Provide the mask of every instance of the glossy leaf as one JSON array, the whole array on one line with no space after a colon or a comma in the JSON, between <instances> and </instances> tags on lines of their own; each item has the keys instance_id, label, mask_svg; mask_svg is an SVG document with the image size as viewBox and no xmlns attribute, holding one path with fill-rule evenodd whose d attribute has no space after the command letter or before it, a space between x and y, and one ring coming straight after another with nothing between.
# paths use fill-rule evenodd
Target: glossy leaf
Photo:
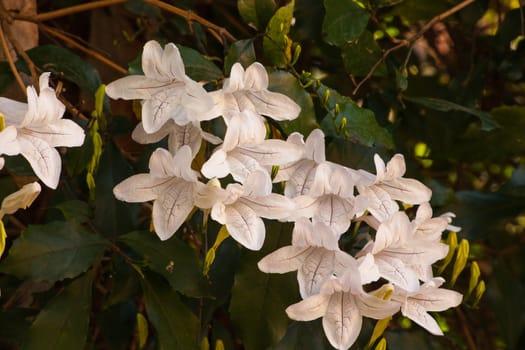
<instances>
[{"instance_id":1,"label":"glossy leaf","mask_svg":"<svg viewBox=\"0 0 525 350\"><path fill-rule=\"evenodd\" d=\"M322 330L322 324L320 319L308 322L297 322L295 321L290 324L285 335L278 344L270 348L272 350L300 350L304 349L319 350L332 350L333 348L328 341Z\"/></svg>"},{"instance_id":2,"label":"glossy leaf","mask_svg":"<svg viewBox=\"0 0 525 350\"><path fill-rule=\"evenodd\" d=\"M83 349L86 342L91 308L92 287L94 275L94 271L90 271L72 282L68 285L47 304L38 315L29 330L24 348L26 350Z\"/></svg>"},{"instance_id":3,"label":"glossy leaf","mask_svg":"<svg viewBox=\"0 0 525 350\"><path fill-rule=\"evenodd\" d=\"M228 76L230 75L231 68L235 62L240 62L244 68L246 68L256 61L255 51L254 44L252 39L245 39L233 43L230 47L228 53L225 58L224 67L225 74Z\"/></svg>"},{"instance_id":4,"label":"glossy leaf","mask_svg":"<svg viewBox=\"0 0 525 350\"><path fill-rule=\"evenodd\" d=\"M85 223L90 219L91 215L91 210L89 206L86 202L79 200L68 200L70 201L61 202L54 207L60 210L63 215L65 220L71 221L75 221L79 223Z\"/></svg>"},{"instance_id":5,"label":"glossy leaf","mask_svg":"<svg viewBox=\"0 0 525 350\"><path fill-rule=\"evenodd\" d=\"M274 0L237 0L237 7L241 16L246 23L253 27L257 29L265 28L274 11L275 11L276 5Z\"/></svg>"},{"instance_id":6,"label":"glossy leaf","mask_svg":"<svg viewBox=\"0 0 525 350\"><path fill-rule=\"evenodd\" d=\"M312 130L318 127L312 99L309 93L302 87L297 79L291 74L287 72L279 70L277 70L269 74L269 90L272 91L279 92L288 96L301 107L301 112L298 118L290 121L282 121L279 123L287 135L297 131L307 136Z\"/></svg>"},{"instance_id":7,"label":"glossy leaf","mask_svg":"<svg viewBox=\"0 0 525 350\"><path fill-rule=\"evenodd\" d=\"M326 13L323 23L323 30L326 34L325 41L332 45L341 46L348 42L353 41L359 38L365 29L368 23L370 17L369 13L354 0L324 0L324 2Z\"/></svg>"},{"instance_id":8,"label":"glossy leaf","mask_svg":"<svg viewBox=\"0 0 525 350\"><path fill-rule=\"evenodd\" d=\"M197 340L199 327L197 318L181 300L177 293L172 290L169 285L153 274L145 274L145 278L141 280L144 293L146 310L147 315L157 334L159 346L160 350L181 349L191 350L198 349Z\"/></svg>"},{"instance_id":9,"label":"glossy leaf","mask_svg":"<svg viewBox=\"0 0 525 350\"><path fill-rule=\"evenodd\" d=\"M178 45L179 50L184 63L186 75L187 75L194 80L198 81L205 80L203 81L216 80L222 77L222 71L210 60L205 57L194 49L184 46Z\"/></svg>"},{"instance_id":10,"label":"glossy leaf","mask_svg":"<svg viewBox=\"0 0 525 350\"><path fill-rule=\"evenodd\" d=\"M23 232L10 249L9 254L0 266L0 272L13 275L21 279L28 278L37 281L47 281L51 283L67 278L72 278L87 270L94 261L98 257L108 248L108 242L97 235L73 223L67 222L52 222L45 225L33 225Z\"/></svg>"},{"instance_id":11,"label":"glossy leaf","mask_svg":"<svg viewBox=\"0 0 525 350\"><path fill-rule=\"evenodd\" d=\"M195 251L184 242L180 240L177 236L173 236L166 241L161 241L157 236L150 232L146 231L135 231L119 237L119 240L129 246L145 260L147 266L164 277L174 289L184 294L194 297L208 295L207 281L202 273L202 266L196 255Z\"/></svg>"},{"instance_id":12,"label":"glossy leaf","mask_svg":"<svg viewBox=\"0 0 525 350\"><path fill-rule=\"evenodd\" d=\"M265 349L269 346L277 343L286 332L287 326L290 321L284 311L289 305L297 301L299 297L296 277L294 273L284 274L266 274L258 270L257 263L261 258L279 247L289 244L291 237L291 225L273 222L267 224L267 230L269 234L261 251L255 252L248 252L243 258L235 277L230 308L231 317L234 324L243 340L246 349Z\"/></svg>"},{"instance_id":13,"label":"glossy leaf","mask_svg":"<svg viewBox=\"0 0 525 350\"><path fill-rule=\"evenodd\" d=\"M278 9L272 17L269 22L266 29L266 34L263 39L263 47L265 55L273 65L280 67L291 61L292 57L291 48L291 39L288 38L288 34L290 30L292 21L295 1L293 0L286 5Z\"/></svg>"},{"instance_id":14,"label":"glossy leaf","mask_svg":"<svg viewBox=\"0 0 525 350\"><path fill-rule=\"evenodd\" d=\"M373 37L373 34L369 31L365 30L358 38L346 44L342 47L342 57L346 71L353 76L360 77L367 75L371 69L382 57L382 51ZM385 62L381 62L379 66L374 71L373 76L385 76L387 73Z\"/></svg>"}]
</instances>

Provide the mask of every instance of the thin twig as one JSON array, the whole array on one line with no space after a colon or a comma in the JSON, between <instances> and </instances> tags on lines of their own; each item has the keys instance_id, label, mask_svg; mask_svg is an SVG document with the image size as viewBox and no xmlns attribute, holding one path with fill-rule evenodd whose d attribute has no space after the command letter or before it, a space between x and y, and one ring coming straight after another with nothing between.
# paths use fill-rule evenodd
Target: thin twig
<instances>
[{"instance_id":1,"label":"thin twig","mask_svg":"<svg viewBox=\"0 0 525 350\"><path fill-rule=\"evenodd\" d=\"M472 3L477 0L465 0L457 5L442 13L434 17L422 27L423 28L412 37L408 39L402 41L396 45L385 51L382 56L371 68L367 74L356 86L351 95L355 95L360 88L365 82L371 78L375 71L384 60L393 52L403 47L412 47L414 43L426 33L430 29L437 23L441 21L464 8ZM409 57L412 50L410 49L407 56ZM405 63L408 62L408 58L405 59Z\"/></svg>"},{"instance_id":2,"label":"thin twig","mask_svg":"<svg viewBox=\"0 0 525 350\"><path fill-rule=\"evenodd\" d=\"M143 0L143 2L148 3L184 18L185 18L188 23L195 22L199 23L205 27L217 40L224 44L224 38L229 40L233 42L238 40L224 28L217 25L201 17L193 12L189 10L185 10L164 2L157 0Z\"/></svg>"},{"instance_id":3,"label":"thin twig","mask_svg":"<svg viewBox=\"0 0 525 350\"><path fill-rule=\"evenodd\" d=\"M27 94L26 87L16 67L12 57L5 37L4 32L1 25L0 26L0 41L7 60L11 70L20 88L23 92L25 94Z\"/></svg>"},{"instance_id":4,"label":"thin twig","mask_svg":"<svg viewBox=\"0 0 525 350\"><path fill-rule=\"evenodd\" d=\"M24 16L25 17L13 16L17 19L21 19L28 20L35 22L41 21L45 21L81 12L92 10L98 8L106 7L123 3L129 0L102 0L100 1L95 1L79 5L77 5L57 10L38 14L30 17Z\"/></svg>"},{"instance_id":5,"label":"thin twig","mask_svg":"<svg viewBox=\"0 0 525 350\"><path fill-rule=\"evenodd\" d=\"M57 30L49 26L43 24L39 24L39 28L44 31L62 40L73 47L101 62L112 68L120 73L125 74L127 73L127 70L114 62L105 57L99 53L88 48L83 45L78 43L73 39L64 34Z\"/></svg>"},{"instance_id":6,"label":"thin twig","mask_svg":"<svg viewBox=\"0 0 525 350\"><path fill-rule=\"evenodd\" d=\"M455 308L456 315L458 316L461 326L463 334L464 335L470 350L476 350L477 348L476 344L473 338L472 333L469 327L468 326L468 322L465 315L462 310L458 307L459 308Z\"/></svg>"},{"instance_id":7,"label":"thin twig","mask_svg":"<svg viewBox=\"0 0 525 350\"><path fill-rule=\"evenodd\" d=\"M28 67L31 76L33 80L33 83L36 87L38 80L38 76L35 65L32 60L27 54L23 47L20 44L13 34L9 27L10 26L3 26L4 31L7 38L12 45L15 49L17 53L26 63Z\"/></svg>"}]
</instances>

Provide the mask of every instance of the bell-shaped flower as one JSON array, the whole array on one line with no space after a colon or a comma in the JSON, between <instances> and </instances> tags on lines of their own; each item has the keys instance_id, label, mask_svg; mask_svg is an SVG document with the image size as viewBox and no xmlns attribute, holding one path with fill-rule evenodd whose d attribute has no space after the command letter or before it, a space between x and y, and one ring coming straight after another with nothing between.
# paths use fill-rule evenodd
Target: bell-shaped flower
<instances>
[{"instance_id":1,"label":"bell-shaped flower","mask_svg":"<svg viewBox=\"0 0 525 350\"><path fill-rule=\"evenodd\" d=\"M142 118L144 130L148 133L153 133L159 130L170 118L180 125L184 125L190 122L199 120L199 116L213 108L213 101L201 84L194 81L186 75L184 65L178 48L172 43L167 44L163 50L158 42L152 40L145 44L142 56L142 69L145 75L130 75L117 80L107 85L106 90L107 95L114 99L122 98L128 100L137 99L142 100Z\"/></svg>"},{"instance_id":2,"label":"bell-shaped flower","mask_svg":"<svg viewBox=\"0 0 525 350\"><path fill-rule=\"evenodd\" d=\"M28 160L36 175L49 187L55 189L58 185L61 169L61 160L60 155L54 147L73 147L82 145L85 137L83 129L73 121L62 118L66 107L59 101L53 89L49 87L49 73L43 73L39 80L40 94L38 94L33 86L27 87L27 93L28 103L23 103L0 97L0 112L4 117L7 126L15 126L17 130L16 140L21 154Z\"/></svg>"},{"instance_id":3,"label":"bell-shaped flower","mask_svg":"<svg viewBox=\"0 0 525 350\"><path fill-rule=\"evenodd\" d=\"M337 349L346 350L354 344L361 330L363 316L375 319L383 319L396 313L399 309L399 303L381 299L371 293L364 292L362 285L357 261L353 267L347 269L343 276L329 280L323 284L319 294L313 295L287 308L286 312L290 318L300 321L310 321L321 317L324 331L331 345Z\"/></svg>"},{"instance_id":4,"label":"bell-shaped flower","mask_svg":"<svg viewBox=\"0 0 525 350\"><path fill-rule=\"evenodd\" d=\"M9 126L4 128L4 129L0 131L0 155L4 154L12 156L12 155L16 155L20 153L20 149L19 144L17 141L17 130L15 126ZM2 169L4 165L5 160L0 156L0 169ZM3 116L0 115L0 118L2 118L2 122L4 121Z\"/></svg>"},{"instance_id":5,"label":"bell-shaped flower","mask_svg":"<svg viewBox=\"0 0 525 350\"><path fill-rule=\"evenodd\" d=\"M171 154L175 154L182 146L187 145L191 148L193 158L199 151L203 139L213 144L218 144L222 142L221 139L213 135L202 130L198 122L191 122L185 125L180 125L169 119L157 132L151 133L147 133L144 129L142 121L136 126L131 135L132 139L138 143L145 144L156 143L168 136L168 148Z\"/></svg>"},{"instance_id":6,"label":"bell-shaped flower","mask_svg":"<svg viewBox=\"0 0 525 350\"><path fill-rule=\"evenodd\" d=\"M160 148L156 149L152 154L149 161L149 173L134 175L119 183L113 190L115 197L125 202L143 202L154 200L152 214L153 223L155 231L161 240L166 240L172 236L184 222L194 206L194 198L198 187L205 186L197 180L197 173L191 169L192 154L189 145L183 145L173 157L167 150Z\"/></svg>"},{"instance_id":7,"label":"bell-shaped flower","mask_svg":"<svg viewBox=\"0 0 525 350\"><path fill-rule=\"evenodd\" d=\"M409 179L401 177L407 172L403 155L397 153L386 165L377 153L374 158L376 169L376 175L371 174L363 170L358 171L363 178L357 186L359 193L367 197L369 205L367 206L370 213L380 221L384 221L400 209L395 200L410 204L420 204L429 201L431 196L431 190L420 182L414 179Z\"/></svg>"},{"instance_id":8,"label":"bell-shaped flower","mask_svg":"<svg viewBox=\"0 0 525 350\"><path fill-rule=\"evenodd\" d=\"M272 166L279 166L299 159L302 155L302 150L299 146L276 139L268 139L254 144L241 144L228 151L224 150L223 146L219 147L204 164L201 171L208 178L216 177L221 178L231 174L236 181L244 182L251 173L258 170L262 171L269 172Z\"/></svg>"},{"instance_id":9,"label":"bell-shaped flower","mask_svg":"<svg viewBox=\"0 0 525 350\"><path fill-rule=\"evenodd\" d=\"M247 248L253 250L260 250L265 240L265 227L262 218L283 220L287 218L294 209L294 204L290 199L278 194L271 193L271 182L268 173L261 171L255 171L248 177L243 185L235 183L229 185L224 189L218 188L202 187L198 194L196 203L199 208L206 209L211 208L211 218L226 226L229 233L235 240Z\"/></svg>"},{"instance_id":10,"label":"bell-shaped flower","mask_svg":"<svg viewBox=\"0 0 525 350\"><path fill-rule=\"evenodd\" d=\"M424 328L431 333L435 335L444 335L436 321L428 312L437 312L446 310L452 307L458 306L462 301L462 295L455 291L442 288L438 288L445 282L443 278L439 277L431 280L421 286L417 292L408 292L400 288L395 288L395 292L392 296L392 300L398 302L401 306L401 313Z\"/></svg>"},{"instance_id":11,"label":"bell-shaped flower","mask_svg":"<svg viewBox=\"0 0 525 350\"><path fill-rule=\"evenodd\" d=\"M222 116L228 128L225 135L224 146L226 151L230 150L237 144L248 143L246 138L252 138L256 135L261 136L261 130L265 130L263 116L267 116L275 120L289 120L294 119L300 114L300 107L291 99L284 94L268 91L269 82L268 75L263 65L255 61L245 71L240 63L235 63L232 67L230 77L225 80L222 89L209 93L214 102L214 107L204 116L200 116L202 120L207 120Z\"/></svg>"},{"instance_id":12,"label":"bell-shaped flower","mask_svg":"<svg viewBox=\"0 0 525 350\"><path fill-rule=\"evenodd\" d=\"M0 208L0 220L6 214L11 214L15 213L19 209L25 209L31 205L41 192L41 185L37 182L33 182L25 185L17 191L5 197L2 201Z\"/></svg>"},{"instance_id":13,"label":"bell-shaped flower","mask_svg":"<svg viewBox=\"0 0 525 350\"><path fill-rule=\"evenodd\" d=\"M369 253L373 255L379 271L379 274L393 284L411 292L417 291L420 287L419 280L425 277L418 274L419 268L414 270L414 266L429 266L438 260L444 258L448 251L448 246L438 241L430 241L416 237L412 226L407 216L404 212L397 212L389 219L381 223L376 233L375 241L370 241L356 256L362 256Z\"/></svg>"},{"instance_id":14,"label":"bell-shaped flower","mask_svg":"<svg viewBox=\"0 0 525 350\"><path fill-rule=\"evenodd\" d=\"M319 293L321 286L335 274L341 276L345 270L354 263L354 258L345 252L340 250L338 245L339 235L333 232L330 227L322 223L318 223L314 224L309 220L303 217L296 221L293 231L292 245L282 247L268 255L258 262L258 266L261 271L268 273L285 273L298 270L297 276L300 292L303 299Z\"/></svg>"}]
</instances>

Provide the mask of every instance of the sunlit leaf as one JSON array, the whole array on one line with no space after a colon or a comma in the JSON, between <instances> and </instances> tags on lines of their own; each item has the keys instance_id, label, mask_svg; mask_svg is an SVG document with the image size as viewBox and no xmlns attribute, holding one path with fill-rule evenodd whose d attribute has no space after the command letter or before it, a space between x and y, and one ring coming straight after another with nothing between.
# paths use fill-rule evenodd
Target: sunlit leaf
<instances>
[{"instance_id":1,"label":"sunlit leaf","mask_svg":"<svg viewBox=\"0 0 525 350\"><path fill-rule=\"evenodd\" d=\"M342 56L346 71L351 75L359 77L367 75L374 65L382 59L382 50L374 39L371 32L365 30L360 37L345 44L342 48ZM381 62L377 68L373 71L373 76L385 76L387 72L385 63Z\"/></svg>"},{"instance_id":2,"label":"sunlit leaf","mask_svg":"<svg viewBox=\"0 0 525 350\"><path fill-rule=\"evenodd\" d=\"M323 24L323 30L326 34L325 41L331 45L340 46L348 42L353 41L359 38L365 29L368 23L370 17L369 13L354 0L324 0L324 2L326 13Z\"/></svg>"},{"instance_id":3,"label":"sunlit leaf","mask_svg":"<svg viewBox=\"0 0 525 350\"><path fill-rule=\"evenodd\" d=\"M228 76L230 75L231 68L235 62L240 62L245 69L254 62L256 61L254 45L252 39L246 39L244 40L240 40L232 44L229 49L228 53L225 58L224 67L225 74Z\"/></svg>"},{"instance_id":4,"label":"sunlit leaf","mask_svg":"<svg viewBox=\"0 0 525 350\"><path fill-rule=\"evenodd\" d=\"M274 11L275 11L276 5L274 0L237 0L237 7L241 16L245 22L257 29L262 29L266 26Z\"/></svg>"},{"instance_id":5,"label":"sunlit leaf","mask_svg":"<svg viewBox=\"0 0 525 350\"><path fill-rule=\"evenodd\" d=\"M269 22L266 29L266 34L263 39L263 47L265 55L271 62L274 66L283 66L292 60L291 45L291 39L287 37L290 30L293 14L295 1L293 0L286 5L278 9L272 17Z\"/></svg>"}]
</instances>

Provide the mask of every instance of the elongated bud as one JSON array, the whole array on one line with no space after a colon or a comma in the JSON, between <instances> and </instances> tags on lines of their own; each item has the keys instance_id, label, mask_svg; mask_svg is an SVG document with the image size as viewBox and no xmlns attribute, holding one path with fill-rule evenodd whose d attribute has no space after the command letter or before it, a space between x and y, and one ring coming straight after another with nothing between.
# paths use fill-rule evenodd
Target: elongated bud
<instances>
[{"instance_id":1,"label":"elongated bud","mask_svg":"<svg viewBox=\"0 0 525 350\"><path fill-rule=\"evenodd\" d=\"M474 290L478 283L478 282L480 275L480 270L478 264L474 260L471 264L470 269L470 277L468 290L467 292L467 296L469 296Z\"/></svg>"},{"instance_id":2,"label":"elongated bud","mask_svg":"<svg viewBox=\"0 0 525 350\"><path fill-rule=\"evenodd\" d=\"M302 49L300 44L296 43L293 51L293 57L292 55L291 65L295 65L299 58L301 53Z\"/></svg>"},{"instance_id":3,"label":"elongated bud","mask_svg":"<svg viewBox=\"0 0 525 350\"><path fill-rule=\"evenodd\" d=\"M210 350L210 345L207 337L204 337L201 342L200 346L200 350Z\"/></svg>"},{"instance_id":4,"label":"elongated bud","mask_svg":"<svg viewBox=\"0 0 525 350\"><path fill-rule=\"evenodd\" d=\"M475 291L474 298L473 307L477 307L478 304L484 294L486 289L485 283L482 279L478 284Z\"/></svg>"},{"instance_id":5,"label":"elongated bud","mask_svg":"<svg viewBox=\"0 0 525 350\"><path fill-rule=\"evenodd\" d=\"M376 344L375 350L386 350L387 348L387 342L385 338L382 338L377 345Z\"/></svg>"},{"instance_id":6,"label":"elongated bud","mask_svg":"<svg viewBox=\"0 0 525 350\"><path fill-rule=\"evenodd\" d=\"M384 319L378 320L374 328L372 335L368 344L367 348L370 349L380 336L381 337L388 326L393 317L390 316Z\"/></svg>"},{"instance_id":7,"label":"elongated bud","mask_svg":"<svg viewBox=\"0 0 525 350\"><path fill-rule=\"evenodd\" d=\"M222 340L221 339L217 339L215 345L215 350L225 350L224 344Z\"/></svg>"},{"instance_id":8,"label":"elongated bud","mask_svg":"<svg viewBox=\"0 0 525 350\"><path fill-rule=\"evenodd\" d=\"M280 165L274 165L273 167L272 165L271 174L271 180L273 181L277 175L280 167L278 166Z\"/></svg>"},{"instance_id":9,"label":"elongated bud","mask_svg":"<svg viewBox=\"0 0 525 350\"><path fill-rule=\"evenodd\" d=\"M466 265L469 253L469 243L466 239L462 239L458 246L456 258L453 268L452 272L452 276L450 282L452 287L455 283L460 274L462 272Z\"/></svg>"},{"instance_id":10,"label":"elongated bud","mask_svg":"<svg viewBox=\"0 0 525 350\"><path fill-rule=\"evenodd\" d=\"M145 318L143 314L139 313L138 312L136 317L137 323L138 336L139 344L139 348L142 349L146 344L149 334L149 328L147 319Z\"/></svg>"},{"instance_id":11,"label":"elongated bud","mask_svg":"<svg viewBox=\"0 0 525 350\"><path fill-rule=\"evenodd\" d=\"M334 109L334 114L336 114L336 115L340 113L340 105L337 103L336 102Z\"/></svg>"},{"instance_id":12,"label":"elongated bud","mask_svg":"<svg viewBox=\"0 0 525 350\"><path fill-rule=\"evenodd\" d=\"M204 275L207 276L209 272L209 270L215 258L215 255L216 251L222 242L228 237L229 237L229 233L225 225L223 225L220 230L213 245L208 251L206 255L203 270Z\"/></svg>"},{"instance_id":13,"label":"elongated bud","mask_svg":"<svg viewBox=\"0 0 525 350\"><path fill-rule=\"evenodd\" d=\"M450 232L447 238L446 243L449 247L449 250L440 267L438 270L438 274L442 274L443 272L450 263L452 260L455 253L455 251L458 245L457 240L457 236L456 232Z\"/></svg>"},{"instance_id":14,"label":"elongated bud","mask_svg":"<svg viewBox=\"0 0 525 350\"><path fill-rule=\"evenodd\" d=\"M7 236L4 225L2 220L0 220L0 257L2 256L5 249L6 244L6 240Z\"/></svg>"},{"instance_id":15,"label":"elongated bud","mask_svg":"<svg viewBox=\"0 0 525 350\"><path fill-rule=\"evenodd\" d=\"M327 89L324 94L323 100L323 104L326 105L328 103L330 96L330 91L331 90Z\"/></svg>"},{"instance_id":16,"label":"elongated bud","mask_svg":"<svg viewBox=\"0 0 525 350\"><path fill-rule=\"evenodd\" d=\"M344 116L341 120L340 127L340 131L343 131L345 129L347 122L347 118L345 117Z\"/></svg>"},{"instance_id":17,"label":"elongated bud","mask_svg":"<svg viewBox=\"0 0 525 350\"><path fill-rule=\"evenodd\" d=\"M0 131L4 130L6 126L5 121L5 117L0 112Z\"/></svg>"}]
</instances>

